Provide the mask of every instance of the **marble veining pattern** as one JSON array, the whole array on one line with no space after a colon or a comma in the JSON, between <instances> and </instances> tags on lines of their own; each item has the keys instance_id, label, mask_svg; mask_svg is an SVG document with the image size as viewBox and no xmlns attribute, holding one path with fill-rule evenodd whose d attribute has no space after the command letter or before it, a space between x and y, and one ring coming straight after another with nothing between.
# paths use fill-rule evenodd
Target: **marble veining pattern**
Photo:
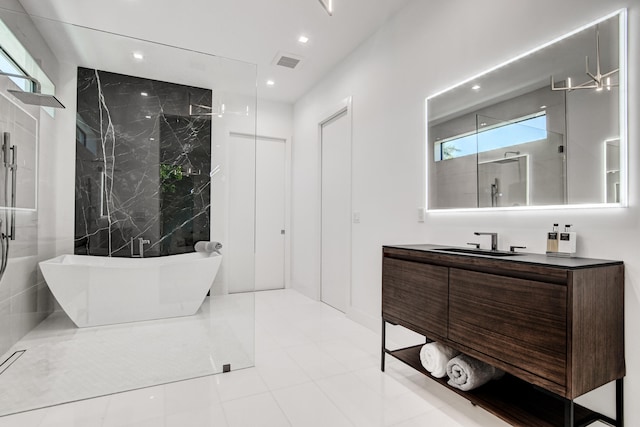
<instances>
[{"instance_id":1,"label":"marble veining pattern","mask_svg":"<svg viewBox=\"0 0 640 427\"><path fill-rule=\"evenodd\" d=\"M131 256L131 238L134 242L133 253L138 255L138 238L151 241L145 248L145 256L170 255L192 251L196 240L209 240L211 140L211 119L201 115L191 115L192 105L211 106L212 96L210 90L79 67L78 72L78 105L76 135L76 192L75 253L108 256Z\"/></svg>"}]
</instances>

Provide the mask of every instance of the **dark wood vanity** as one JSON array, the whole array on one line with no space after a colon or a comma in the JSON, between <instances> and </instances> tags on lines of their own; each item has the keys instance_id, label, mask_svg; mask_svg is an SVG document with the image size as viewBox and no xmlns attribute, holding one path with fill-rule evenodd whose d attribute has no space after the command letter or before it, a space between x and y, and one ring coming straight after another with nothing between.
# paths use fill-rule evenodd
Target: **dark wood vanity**
<instances>
[{"instance_id":1,"label":"dark wood vanity","mask_svg":"<svg viewBox=\"0 0 640 427\"><path fill-rule=\"evenodd\" d=\"M579 258L555 258L533 254L506 256L474 255L444 252L438 245L383 246L382 289L382 371L386 353L394 356L511 424L519 426L584 426L595 420L602 420L616 426L623 425L624 332L624 267L622 262ZM403 326L424 336L427 341L438 341L505 371L508 375L472 391L464 392L448 386L445 379L432 378L422 367L419 356L421 345L397 350L387 350L385 340L386 323ZM612 381L616 381L616 420L574 403L575 398Z\"/></svg>"}]
</instances>

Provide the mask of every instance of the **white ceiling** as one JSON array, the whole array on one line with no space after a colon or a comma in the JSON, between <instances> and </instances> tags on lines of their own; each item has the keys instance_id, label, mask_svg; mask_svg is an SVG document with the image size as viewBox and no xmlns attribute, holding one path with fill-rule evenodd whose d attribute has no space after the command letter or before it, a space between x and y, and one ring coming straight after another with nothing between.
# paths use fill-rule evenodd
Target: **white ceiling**
<instances>
[{"instance_id":1,"label":"white ceiling","mask_svg":"<svg viewBox=\"0 0 640 427\"><path fill-rule=\"evenodd\" d=\"M334 14L330 17L317 0L58 0L19 0L29 14L142 39L208 53L257 64L258 98L292 103L305 93L338 63L363 42L410 0L334 0ZM273 65L273 61L278 52L288 53L303 57L301 64L294 70ZM299 43L297 38L303 34L311 39L306 45ZM267 87L265 83L269 78L276 82L275 86ZM167 63L165 67L181 67L178 63Z\"/></svg>"}]
</instances>

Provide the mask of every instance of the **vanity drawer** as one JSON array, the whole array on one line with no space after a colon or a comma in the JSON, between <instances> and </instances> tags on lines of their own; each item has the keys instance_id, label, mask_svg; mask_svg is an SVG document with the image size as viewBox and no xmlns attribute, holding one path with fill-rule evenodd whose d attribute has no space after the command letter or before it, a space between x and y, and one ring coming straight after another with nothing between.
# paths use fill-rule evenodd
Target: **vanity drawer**
<instances>
[{"instance_id":1,"label":"vanity drawer","mask_svg":"<svg viewBox=\"0 0 640 427\"><path fill-rule=\"evenodd\" d=\"M423 333L428 334L432 337L446 337L447 333L448 277L448 268L444 267L383 257L382 290L382 308L383 316L390 316L396 321L400 319L419 329Z\"/></svg>"},{"instance_id":2,"label":"vanity drawer","mask_svg":"<svg viewBox=\"0 0 640 427\"><path fill-rule=\"evenodd\" d=\"M562 386L566 385L567 341L567 290L566 286L451 268L449 279L449 323L448 338L482 353L524 370Z\"/></svg>"}]
</instances>

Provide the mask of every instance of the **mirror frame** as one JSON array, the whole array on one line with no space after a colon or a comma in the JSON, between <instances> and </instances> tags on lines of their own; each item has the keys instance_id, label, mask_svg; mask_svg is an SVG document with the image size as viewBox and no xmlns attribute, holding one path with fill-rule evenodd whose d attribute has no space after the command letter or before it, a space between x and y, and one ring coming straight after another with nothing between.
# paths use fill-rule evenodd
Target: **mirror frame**
<instances>
[{"instance_id":1,"label":"mirror frame","mask_svg":"<svg viewBox=\"0 0 640 427\"><path fill-rule=\"evenodd\" d=\"M627 76L628 50L627 9L622 8L608 14L521 54L452 85L429 96L425 100L425 166L424 170L425 194L425 211L430 213L445 212L477 212L508 211L512 210L519 211L560 209L607 208L628 208L628 169L629 165L628 156L628 87ZM429 145L429 110L428 105L430 100L444 94L449 91L469 83L479 78L563 40L600 23L617 16L619 20L619 102L620 156L620 203L595 203L529 206L501 207L444 208L430 208L429 203L429 166L432 159L433 153Z\"/></svg>"}]
</instances>

